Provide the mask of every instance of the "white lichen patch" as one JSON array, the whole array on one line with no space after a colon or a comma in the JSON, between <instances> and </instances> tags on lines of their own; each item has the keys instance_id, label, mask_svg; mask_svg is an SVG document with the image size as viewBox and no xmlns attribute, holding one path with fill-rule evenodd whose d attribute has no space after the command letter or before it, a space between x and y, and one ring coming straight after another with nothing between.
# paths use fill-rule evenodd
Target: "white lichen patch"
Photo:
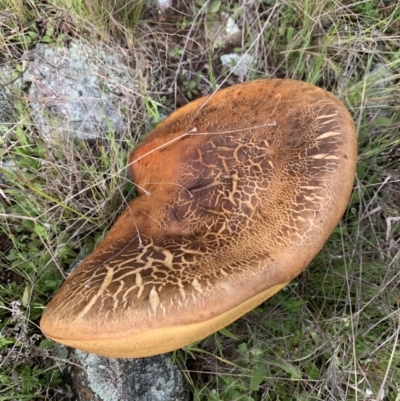
<instances>
[{"instance_id":1,"label":"white lichen patch","mask_svg":"<svg viewBox=\"0 0 400 401\"><path fill-rule=\"evenodd\" d=\"M249 74L251 70L255 67L256 62L254 57L248 54L244 54L242 55L234 53L226 54L220 57L222 64L230 70L233 74L237 76L242 80L245 76Z\"/></svg>"}]
</instances>

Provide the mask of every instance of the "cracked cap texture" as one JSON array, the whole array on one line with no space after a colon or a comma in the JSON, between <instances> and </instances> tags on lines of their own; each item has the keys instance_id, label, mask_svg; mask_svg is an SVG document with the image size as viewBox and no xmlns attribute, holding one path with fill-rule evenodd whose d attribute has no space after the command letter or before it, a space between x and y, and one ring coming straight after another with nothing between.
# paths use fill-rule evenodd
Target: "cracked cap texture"
<instances>
[{"instance_id":1,"label":"cracked cap texture","mask_svg":"<svg viewBox=\"0 0 400 401\"><path fill-rule=\"evenodd\" d=\"M132 152L129 159L130 171L135 183L140 186L138 197L131 202L115 223L104 240L65 281L48 306L41 320L41 327L45 335L54 340L85 351L111 357L143 357L167 352L197 341L229 324L277 292L304 269L321 248L345 211L353 185L357 155L355 126L349 113L340 101L330 93L307 83L291 80L272 79L255 81L230 87L192 102L178 110L153 130Z\"/></svg>"}]
</instances>

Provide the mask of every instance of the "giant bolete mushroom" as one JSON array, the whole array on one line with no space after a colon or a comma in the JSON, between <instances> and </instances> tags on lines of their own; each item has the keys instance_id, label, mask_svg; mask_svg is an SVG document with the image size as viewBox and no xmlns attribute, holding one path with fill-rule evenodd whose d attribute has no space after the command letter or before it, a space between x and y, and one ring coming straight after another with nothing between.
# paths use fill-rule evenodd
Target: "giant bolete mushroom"
<instances>
[{"instance_id":1,"label":"giant bolete mushroom","mask_svg":"<svg viewBox=\"0 0 400 401\"><path fill-rule=\"evenodd\" d=\"M67 279L51 301L41 320L41 327L45 335L54 340L88 352L111 357L143 357L171 351L205 337L229 324L273 295L303 271L323 245L345 211L353 185L356 162L356 131L351 116L341 102L330 93L310 84L291 80L272 79L255 81L230 87L192 102L178 110L153 130L131 153L129 161L131 174L139 189L139 196L133 200L117 220L104 240Z\"/></svg>"}]
</instances>

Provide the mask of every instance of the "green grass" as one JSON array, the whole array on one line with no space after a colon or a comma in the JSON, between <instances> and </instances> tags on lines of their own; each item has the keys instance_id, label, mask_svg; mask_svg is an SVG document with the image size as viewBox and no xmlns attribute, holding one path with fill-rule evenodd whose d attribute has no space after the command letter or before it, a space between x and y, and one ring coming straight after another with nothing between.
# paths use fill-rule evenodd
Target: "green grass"
<instances>
[{"instance_id":1,"label":"green grass","mask_svg":"<svg viewBox=\"0 0 400 401\"><path fill-rule=\"evenodd\" d=\"M83 142L64 140L49 148L34 125L25 92L13 88L12 119L9 123L0 122L0 246L0 400L56 400L61 379L57 363L51 356L52 343L42 336L38 327L40 315L70 266L87 255L101 239L134 191L125 170L126 157L138 137L173 109L196 97L236 83L238 79L222 68L218 56L232 50L247 52L257 58L257 66L249 78L288 77L308 81L331 91L343 101L353 115L358 130L359 160L354 190L347 212L323 249L304 273L278 294L226 329L197 344L176 352L174 356L191 385L194 400L276 401L281 400L400 400L399 302L400 264L400 110L400 3L395 1L268 0L256 2L222 1L194 1L181 20L160 22L156 11L145 2L133 2L129 11L111 7L115 2L4 1L0 0L0 63L10 67L15 77L23 70L23 53L39 42L59 45L78 37L107 41L117 52L124 51L143 72L137 101L140 106L130 117L132 135L122 140L111 131L92 147ZM218 8L234 16L243 33L239 43L225 48L203 33L207 22L218 17Z\"/></svg>"}]
</instances>

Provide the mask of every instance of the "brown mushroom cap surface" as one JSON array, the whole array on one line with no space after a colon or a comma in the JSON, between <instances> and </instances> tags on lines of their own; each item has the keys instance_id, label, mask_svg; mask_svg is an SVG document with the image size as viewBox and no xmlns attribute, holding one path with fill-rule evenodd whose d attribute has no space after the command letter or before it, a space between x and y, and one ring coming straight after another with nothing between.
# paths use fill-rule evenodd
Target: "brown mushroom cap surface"
<instances>
[{"instance_id":1,"label":"brown mushroom cap surface","mask_svg":"<svg viewBox=\"0 0 400 401\"><path fill-rule=\"evenodd\" d=\"M120 216L104 240L67 279L51 301L41 320L41 327L45 335L54 340L85 351L111 357L143 357L167 352L199 340L229 324L277 292L305 268L321 248L345 211L352 189L356 164L356 131L351 116L341 102L330 93L312 85L298 81L273 79L256 81L231 87L192 102L178 110L154 129L130 154L130 170L135 183L147 191L139 190L139 195Z\"/></svg>"}]
</instances>

